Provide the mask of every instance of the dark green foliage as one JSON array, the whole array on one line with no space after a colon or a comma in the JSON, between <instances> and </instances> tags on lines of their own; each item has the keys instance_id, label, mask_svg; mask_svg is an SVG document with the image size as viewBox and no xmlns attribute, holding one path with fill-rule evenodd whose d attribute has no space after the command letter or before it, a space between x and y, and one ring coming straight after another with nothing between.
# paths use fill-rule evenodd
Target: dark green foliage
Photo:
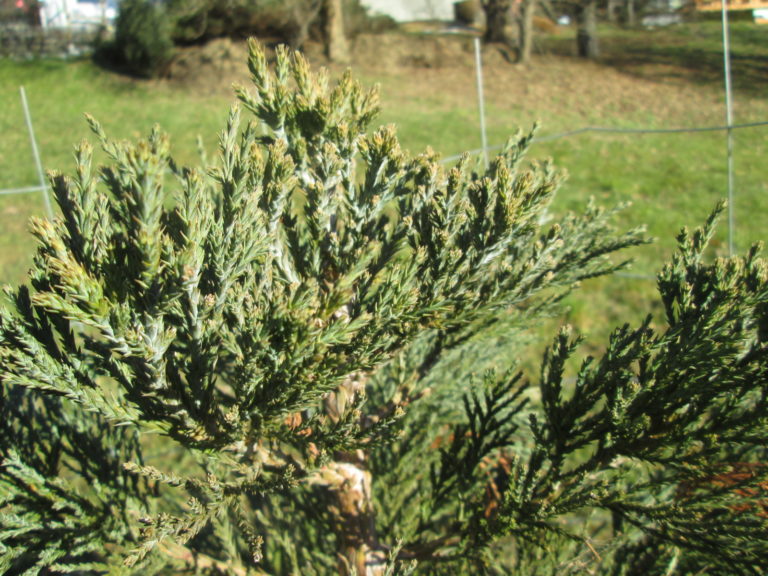
<instances>
[{"instance_id":1,"label":"dark green foliage","mask_svg":"<svg viewBox=\"0 0 768 576\"><path fill-rule=\"evenodd\" d=\"M198 43L221 37L228 37L238 39L252 36L275 39L298 47L309 38L318 41L324 40L322 0L173 0L168 3L168 13L173 23L172 37L178 44ZM343 0L344 27L346 35L353 37L362 33L373 33L386 31L397 27L396 22L387 16L369 15L367 9L357 0Z\"/></svg>"},{"instance_id":2,"label":"dark green foliage","mask_svg":"<svg viewBox=\"0 0 768 576\"><path fill-rule=\"evenodd\" d=\"M163 75L175 51L175 46L202 43L221 37L240 39L254 36L276 40L299 50L308 39L325 42L323 0L171 0L167 2L152 0L127 0L121 3L114 41L104 43L98 47L96 56L99 61L109 66L121 68L137 76L152 77ZM396 27L396 23L385 16L369 16L365 7L357 0L343 0L343 18L345 34L352 37L361 33L380 32Z\"/></svg>"},{"instance_id":3,"label":"dark green foliage","mask_svg":"<svg viewBox=\"0 0 768 576\"><path fill-rule=\"evenodd\" d=\"M212 38L223 37L243 38L253 34L268 36L281 33L288 23L288 10L283 2L269 2L246 0L171 0L168 5L173 21L173 38L177 43L204 42Z\"/></svg>"},{"instance_id":4,"label":"dark green foliage","mask_svg":"<svg viewBox=\"0 0 768 576\"><path fill-rule=\"evenodd\" d=\"M398 29L398 22L388 15L376 13L369 13L369 10L358 0L344 0L342 5L343 7L344 25L345 33L351 37L355 37L360 34L369 33L376 34Z\"/></svg>"},{"instance_id":5,"label":"dark green foliage","mask_svg":"<svg viewBox=\"0 0 768 576\"><path fill-rule=\"evenodd\" d=\"M393 127L370 131L378 98L345 75L332 87L326 73L313 74L304 59L281 50L271 71L261 48L253 44L250 63L255 91L236 90L252 120L244 124L235 106L220 137L220 154L213 164L185 168L172 161L168 139L157 130L137 143L115 143L90 119L108 162L94 168L90 144L79 145L74 175L51 174L61 216L32 223L39 247L28 285L8 291L8 305L0 313L0 569L12 574L86 570L133 573L327 574L332 573L549 573L585 570L634 575L658 571L760 573L766 552L765 472L767 298L765 264L756 254L705 264L702 254L715 219L702 231L680 237L680 255L659 275L668 326L625 327L615 333L603 358L586 360L572 382L566 371L578 341L564 328L547 354L538 386L512 371L522 335L581 280L614 271L611 253L644 241L640 232L613 233L606 213L594 207L548 224L546 211L560 180L550 164L522 163L531 136L516 137L484 172L465 159L446 169L432 151L414 156L400 149Z\"/></svg>"},{"instance_id":6,"label":"dark green foliage","mask_svg":"<svg viewBox=\"0 0 768 576\"><path fill-rule=\"evenodd\" d=\"M113 51L118 64L125 67L128 71L139 76L152 77L160 75L168 64L173 54L172 23L169 19L163 4L152 0L124 0L121 4L116 24Z\"/></svg>"},{"instance_id":7,"label":"dark green foliage","mask_svg":"<svg viewBox=\"0 0 768 576\"><path fill-rule=\"evenodd\" d=\"M436 543L446 550L435 570L451 557L463 570L517 569L524 573L553 573L565 569L627 574L678 573L762 574L768 554L768 469L765 465L765 432L768 419L768 369L765 333L768 268L753 249L746 256L704 264L703 251L714 227L714 216L703 229L680 235L680 252L659 276L659 290L668 312L667 327L654 328L650 319L637 328L624 327L615 332L602 359L586 358L572 383L564 374L579 341L563 328L545 358L538 388L524 388L517 379L486 377L482 396L474 387L465 393L465 408L451 428L441 416L436 444L447 444L434 457L431 482L418 481L418 471L408 466L395 475L385 467L379 470L389 491L382 492L382 509L394 511L393 526L416 525L417 543L404 547L422 560L433 559L431 547ZM515 542L500 565L489 550L505 534ZM416 457L410 434L406 434L396 458L407 463ZM430 429L430 406L414 424L416 430ZM412 503L408 510L395 504L399 501ZM485 474L477 464L487 458ZM413 409L406 420L420 412Z\"/></svg>"}]
</instances>

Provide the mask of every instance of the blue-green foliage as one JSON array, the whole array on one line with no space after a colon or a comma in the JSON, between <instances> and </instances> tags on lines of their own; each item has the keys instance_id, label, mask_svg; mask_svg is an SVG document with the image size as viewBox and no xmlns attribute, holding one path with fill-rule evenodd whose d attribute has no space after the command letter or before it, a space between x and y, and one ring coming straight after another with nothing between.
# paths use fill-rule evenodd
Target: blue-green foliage
<instances>
[{"instance_id":1,"label":"blue-green foliage","mask_svg":"<svg viewBox=\"0 0 768 576\"><path fill-rule=\"evenodd\" d=\"M669 325L617 330L603 359L587 359L571 384L564 369L577 344L564 329L547 355L538 386L507 370L514 364L515 341L581 280L613 271L612 252L644 242L640 230L615 235L605 212L594 207L549 224L544 216L560 180L552 166L522 163L529 137L518 137L482 172L466 158L446 169L431 151L414 156L400 149L394 128L368 129L377 112L376 91L365 91L347 74L332 86L326 73L313 74L302 57L278 50L274 70L254 43L250 61L255 90L237 89L241 104L253 117L244 124L235 106L221 135L219 159L193 168L175 164L167 138L157 129L138 143L112 142L94 119L89 121L108 161L94 168L90 144L79 145L74 175L51 175L60 216L32 223L39 249L26 286L8 290L8 304L0 313L0 459L0 568L11 575L58 572L345 574L364 571L442 573L557 572L578 567L639 575L642 566L757 572L765 555L765 516L759 496L764 480L766 271L756 253L707 265L701 256L712 227L680 239L681 253L659 277Z\"/></svg>"}]
</instances>

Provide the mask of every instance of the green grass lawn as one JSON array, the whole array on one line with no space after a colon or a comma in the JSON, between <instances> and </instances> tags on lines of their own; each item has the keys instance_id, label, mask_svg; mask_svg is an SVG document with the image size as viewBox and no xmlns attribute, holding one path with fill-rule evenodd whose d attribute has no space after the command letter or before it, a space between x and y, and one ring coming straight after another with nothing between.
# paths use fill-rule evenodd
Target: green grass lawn
<instances>
[{"instance_id":1,"label":"green grass lawn","mask_svg":"<svg viewBox=\"0 0 768 576\"><path fill-rule=\"evenodd\" d=\"M655 243L632 251L634 263L627 276L593 280L570 298L568 319L601 343L613 327L661 310L655 296L655 274L675 248L675 238L681 227L700 225L718 201L727 196L727 150L724 132L671 134L620 134L588 133L534 144L529 155L534 158L550 158L569 175L557 198L554 211L581 210L590 196L606 207L630 201L632 205L618 215L617 226L625 228L645 223ZM721 37L719 23L703 22L666 29L630 31L602 28L603 55L597 66L583 69L594 92L605 93L605 105L586 104L553 84L550 93L534 92L530 99L510 99L505 92L509 85L493 90L494 79L486 76L486 105L490 143L497 144L517 128L542 119L541 137L589 126L621 127L630 129L716 126L725 124ZM438 141L437 148L449 154L479 146L477 112L473 102L463 108L420 107L408 94L399 98L398 77L380 79L384 88L385 120L397 122L405 142L416 142L414 149ZM738 252L763 239L768 228L768 185L764 168L768 150L768 126L735 131L734 244ZM768 121L768 29L739 21L732 26L735 123ZM559 57L564 68L581 64L573 56L573 33L547 38L542 43L543 57ZM727 220L723 218L713 245L713 254L726 255L728 242ZM625 95L610 97L614 81L630 77L634 83L621 88ZM682 97L690 97L690 102L673 101L677 92L665 90L671 86L680 87ZM537 73L536 61L524 80ZM634 87L644 88L633 95Z\"/></svg>"},{"instance_id":2,"label":"green grass lawn","mask_svg":"<svg viewBox=\"0 0 768 576\"><path fill-rule=\"evenodd\" d=\"M542 119L541 137L594 124L634 129L724 124L720 32L717 23L703 22L654 31L601 29L603 55L597 64L586 65L573 57L573 30L538 40L539 56L528 69L508 68L517 80L501 81L502 68L492 68L486 76L489 143L500 144L517 129ZM87 111L101 121L110 136L133 139L157 122L171 135L178 160L185 163L196 160L196 137L201 134L208 149L212 149L233 98L223 92L205 96L165 83L131 81L99 69L89 62L42 61L19 63L0 60L0 189L36 185L37 179L17 89L25 85L45 168L71 170L73 145L89 134L82 114ZM556 199L555 212L581 209L590 196L606 207L625 201L634 204L617 218L617 225L624 227L646 224L658 243L635 251L633 274L652 276L674 247L674 237L681 226L700 224L718 200L726 195L726 146L723 132L669 135L585 134L534 144L531 157L550 158L570 176ZM480 146L472 70L446 80L441 70L403 70L358 71L364 83L378 82L382 85L383 122L396 124L405 147L415 152L429 145L447 156ZM735 133L735 242L739 251L764 237L768 225L768 185L764 177L767 128L742 129ZM732 25L733 63L737 124L768 120L768 28L738 21ZM653 309L653 281L635 278L616 278L592 282L571 304L570 318L581 328L602 334L606 328ZM30 216L45 214L41 194L0 196L0 283L19 282L29 264L33 248L26 224ZM722 225L714 249L722 255L727 244L727 229ZM441 77L445 80L438 91L431 86ZM539 76L552 74L551 87Z\"/></svg>"},{"instance_id":3,"label":"green grass lawn","mask_svg":"<svg viewBox=\"0 0 768 576\"><path fill-rule=\"evenodd\" d=\"M213 99L178 93L163 85L137 83L115 76L96 67L90 62L37 61L20 63L0 61L0 76L2 80L0 118L0 189L38 185L39 181L33 158L19 94L19 86L24 85L44 168L65 171L73 169L74 144L91 135L83 116L87 112L96 117L111 136L118 138L134 138L147 133L153 124L159 123L172 137L176 154L181 162L193 162L196 157L196 136L202 135L211 148L226 118L231 98ZM44 215L44 204L40 193L0 196L0 283L17 282L22 279L31 257L32 249L26 223L30 215Z\"/></svg>"}]
</instances>

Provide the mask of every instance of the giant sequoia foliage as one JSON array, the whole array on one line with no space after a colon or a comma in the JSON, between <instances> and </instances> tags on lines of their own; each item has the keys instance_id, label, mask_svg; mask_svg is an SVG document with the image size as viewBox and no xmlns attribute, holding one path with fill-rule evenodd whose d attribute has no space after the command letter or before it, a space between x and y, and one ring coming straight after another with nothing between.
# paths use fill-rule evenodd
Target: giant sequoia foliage
<instances>
[{"instance_id":1,"label":"giant sequoia foliage","mask_svg":"<svg viewBox=\"0 0 768 576\"><path fill-rule=\"evenodd\" d=\"M768 311L767 269L755 248L744 257L706 261L704 254L715 216L700 231L680 234L678 255L658 276L666 317L615 331L602 358L586 358L571 379L566 375L579 339L563 328L545 356L540 376L530 381L513 372L524 333L582 279L612 272L611 253L644 241L640 231L614 234L603 211L588 205L583 213L552 221L545 213L559 182L552 166L522 161L530 136L517 137L483 172L467 158L446 168L431 150L414 156L400 149L393 127L368 131L377 111L377 96L345 76L332 86L325 73L313 74L302 57L279 50L273 71L260 47L252 45L250 64L255 89L240 89L214 161L195 168L174 163L167 138L157 130L137 143L111 141L95 120L89 120L107 161L94 167L89 143L79 145L74 174L50 176L61 215L31 225L39 246L28 284L9 290L0 318L0 571L6 574L93 573L365 574L554 573L763 573L768 552L765 467Z\"/></svg>"}]
</instances>

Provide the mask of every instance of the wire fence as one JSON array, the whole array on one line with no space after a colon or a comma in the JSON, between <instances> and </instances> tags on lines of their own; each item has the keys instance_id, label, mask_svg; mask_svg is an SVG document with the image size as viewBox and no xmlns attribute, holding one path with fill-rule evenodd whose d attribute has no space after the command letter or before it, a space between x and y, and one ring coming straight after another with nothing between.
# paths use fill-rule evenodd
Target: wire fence
<instances>
[{"instance_id":1,"label":"wire fence","mask_svg":"<svg viewBox=\"0 0 768 576\"><path fill-rule=\"evenodd\" d=\"M768 127L768 120L745 123L733 123L730 63L730 52L727 13L724 8L722 16L724 64L724 77L726 97L725 108L726 123L721 125L666 128L649 127L645 128L628 128L605 126L588 126L532 138L533 143L551 142L587 134L662 135L721 132L726 134L728 189L728 252L731 256L734 251L734 189L733 158L734 146L733 135L736 130ZM53 217L48 186L44 175L31 115L24 88L20 86L20 96L39 184L0 190L0 196L19 194L41 193L48 216ZM461 158L464 154L482 155L486 167L489 161L489 153L501 150L503 145L489 145L486 132L485 113L485 99L483 91L483 74L480 41L475 37L474 42L477 93L478 101L480 138L482 147L444 158L445 163L453 162ZM627 273L619 273L624 277L638 279L656 279L653 275Z\"/></svg>"},{"instance_id":2,"label":"wire fence","mask_svg":"<svg viewBox=\"0 0 768 576\"><path fill-rule=\"evenodd\" d=\"M725 131L768 126L768 121L755 122L727 125L672 128L668 129L654 128L639 128L635 129L629 128L589 126L557 133L540 137L535 137L531 140L534 144L553 141L579 135L590 133L631 134L637 135L652 134L673 134L696 133ZM470 150L462 154L450 156L443 159L446 163L458 160L466 153L473 155L501 150L503 145L495 145Z\"/></svg>"},{"instance_id":3,"label":"wire fence","mask_svg":"<svg viewBox=\"0 0 768 576\"><path fill-rule=\"evenodd\" d=\"M13 188L0 190L0 195L23 194L46 191L48 187L41 185L32 186L17 188Z\"/></svg>"},{"instance_id":4,"label":"wire fence","mask_svg":"<svg viewBox=\"0 0 768 576\"><path fill-rule=\"evenodd\" d=\"M634 129L606 127L585 127L568 131L542 138L534 139L533 142L544 142L591 132L598 133L631 134L637 135L648 134L672 134L719 131L726 131L727 167L727 211L728 255L732 256L734 252L735 221L734 216L734 129L748 127L765 126L768 122L764 121L741 125L733 125L733 97L731 71L731 60L730 37L727 0L721 4L721 18L723 57L723 71L725 94L725 118L726 122L724 126L712 126L664 129L652 128L638 128ZM492 150L498 150L499 146L489 148L487 143L482 65L480 54L480 39L476 36L474 40L478 106L479 110L482 148L473 152L482 154L485 167L489 164L488 153ZM453 156L445 161L451 161L460 157Z\"/></svg>"}]
</instances>

